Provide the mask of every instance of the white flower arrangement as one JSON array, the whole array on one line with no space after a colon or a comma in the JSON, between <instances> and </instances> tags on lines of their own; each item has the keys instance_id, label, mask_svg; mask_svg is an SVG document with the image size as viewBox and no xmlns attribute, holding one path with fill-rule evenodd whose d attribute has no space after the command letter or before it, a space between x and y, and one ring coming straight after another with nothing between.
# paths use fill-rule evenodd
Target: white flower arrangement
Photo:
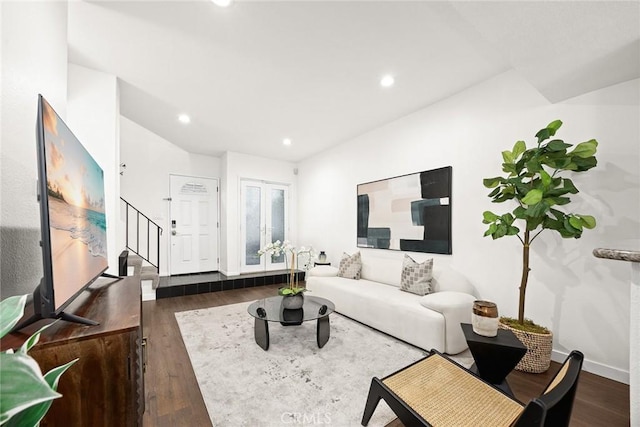
<instances>
[{"instance_id":1,"label":"white flower arrangement","mask_svg":"<svg viewBox=\"0 0 640 427\"><path fill-rule=\"evenodd\" d=\"M311 267L312 260L315 256L315 250L311 247L305 247L295 248L288 239L283 242L277 240L270 243L258 251L259 256L270 254L275 258L284 255L286 269L290 271L288 282L288 287L279 289L279 295L296 295L305 291L307 289L298 285L298 278L295 272L296 269L306 271ZM289 258L291 258L291 263L289 266Z\"/></svg>"}]
</instances>

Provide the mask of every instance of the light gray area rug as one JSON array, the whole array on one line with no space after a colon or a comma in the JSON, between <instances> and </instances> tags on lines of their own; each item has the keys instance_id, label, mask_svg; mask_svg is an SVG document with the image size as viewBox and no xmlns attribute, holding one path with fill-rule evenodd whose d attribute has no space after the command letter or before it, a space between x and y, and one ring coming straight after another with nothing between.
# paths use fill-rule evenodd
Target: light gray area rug
<instances>
[{"instance_id":1,"label":"light gray area rug","mask_svg":"<svg viewBox=\"0 0 640 427\"><path fill-rule=\"evenodd\" d=\"M247 313L248 302L232 305L175 313L176 318L213 426L259 426L306 425L359 426L372 376L383 377L425 356L425 352L335 313L331 315L331 336L324 348L318 349L316 341L316 321L306 322L299 326L284 327L274 322L269 322L270 346L268 351L262 350L254 341L254 318ZM396 417L385 403L381 400L369 426L384 426ZM455 358L468 367L471 360L468 350Z\"/></svg>"}]
</instances>

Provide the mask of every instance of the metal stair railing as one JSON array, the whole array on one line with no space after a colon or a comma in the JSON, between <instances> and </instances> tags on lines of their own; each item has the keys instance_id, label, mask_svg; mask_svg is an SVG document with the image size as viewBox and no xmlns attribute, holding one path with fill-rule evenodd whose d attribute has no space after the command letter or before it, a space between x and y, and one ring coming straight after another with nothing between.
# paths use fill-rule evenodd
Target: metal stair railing
<instances>
[{"instance_id":1,"label":"metal stair railing","mask_svg":"<svg viewBox=\"0 0 640 427\"><path fill-rule=\"evenodd\" d=\"M126 231L125 242L126 247L148 262L159 270L160 262L160 240L163 230L160 226L145 215L123 198L119 197L125 206L125 227ZM154 261L151 260L152 256L150 252L151 248L151 233L153 230L157 240L155 246L156 252ZM134 244L132 235L130 239L130 211L132 216L135 215L135 244ZM141 250L140 239L140 231L143 230L143 235L146 228L146 246L143 241L142 249ZM146 253L140 253L146 247Z\"/></svg>"}]
</instances>

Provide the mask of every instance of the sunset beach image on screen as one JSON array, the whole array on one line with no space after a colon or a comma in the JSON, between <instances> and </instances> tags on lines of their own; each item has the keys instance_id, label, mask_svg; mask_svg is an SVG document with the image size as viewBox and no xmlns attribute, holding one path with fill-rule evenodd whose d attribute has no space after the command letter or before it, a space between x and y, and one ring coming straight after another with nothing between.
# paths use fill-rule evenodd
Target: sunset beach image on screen
<instances>
[{"instance_id":1,"label":"sunset beach image on screen","mask_svg":"<svg viewBox=\"0 0 640 427\"><path fill-rule=\"evenodd\" d=\"M75 295L83 286L95 278L108 267L104 186L104 174L100 167L48 104L43 102L43 115L45 136L46 170L53 274L56 308Z\"/></svg>"}]
</instances>

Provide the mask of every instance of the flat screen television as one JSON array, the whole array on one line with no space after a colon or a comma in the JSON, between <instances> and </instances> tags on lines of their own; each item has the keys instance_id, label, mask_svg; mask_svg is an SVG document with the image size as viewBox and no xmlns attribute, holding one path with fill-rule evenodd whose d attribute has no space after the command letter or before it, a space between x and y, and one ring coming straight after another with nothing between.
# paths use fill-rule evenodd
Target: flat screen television
<instances>
[{"instance_id":1,"label":"flat screen television","mask_svg":"<svg viewBox=\"0 0 640 427\"><path fill-rule=\"evenodd\" d=\"M42 318L55 318L92 325L98 323L64 312L65 308L84 290L106 271L108 267L104 180L104 174L102 169L47 101L39 94L36 130L38 173L38 196L40 212L43 276L33 295L34 315L13 329L18 330Z\"/></svg>"}]
</instances>

